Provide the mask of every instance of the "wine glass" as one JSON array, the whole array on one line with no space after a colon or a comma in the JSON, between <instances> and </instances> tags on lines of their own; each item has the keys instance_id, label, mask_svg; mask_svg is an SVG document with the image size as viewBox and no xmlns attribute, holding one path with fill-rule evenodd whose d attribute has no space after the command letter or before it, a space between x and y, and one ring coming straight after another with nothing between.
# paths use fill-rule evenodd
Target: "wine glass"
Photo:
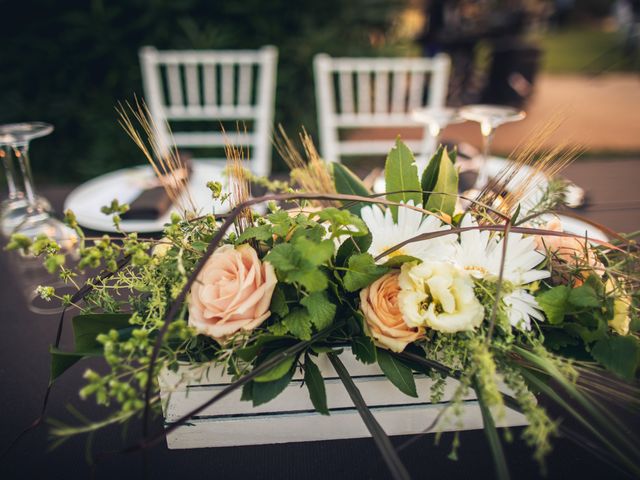
<instances>
[{"instance_id":1,"label":"wine glass","mask_svg":"<svg viewBox=\"0 0 640 480\"><path fill-rule=\"evenodd\" d=\"M440 133L449 125L459 123L465 120L459 114L457 109L448 107L428 107L412 110L412 119L425 125L425 132L423 139L422 155L420 157L420 161L426 165L429 158L435 152L431 151L434 145L436 149L440 142Z\"/></svg>"},{"instance_id":2,"label":"wine glass","mask_svg":"<svg viewBox=\"0 0 640 480\"><path fill-rule=\"evenodd\" d=\"M497 105L491 105L478 104L474 105L469 105L461 108L459 114L463 119L476 122L480 124L483 141L483 149L482 162L478 169L478 174L473 188L480 190L486 186L488 182L487 162L490 156L491 144L495 130L501 125L512 122L519 121L525 118L525 112L512 107Z\"/></svg>"},{"instance_id":3,"label":"wine glass","mask_svg":"<svg viewBox=\"0 0 640 480\"><path fill-rule=\"evenodd\" d=\"M8 192L8 197L0 203L0 229L3 235L9 236L26 215L29 204L24 189L20 183L15 167L15 157L13 154L12 144L15 138L10 133L15 124L10 125L0 125L0 155L5 173ZM36 196L36 202L44 210L49 211L51 207L48 201L42 197Z\"/></svg>"},{"instance_id":4,"label":"wine glass","mask_svg":"<svg viewBox=\"0 0 640 480\"><path fill-rule=\"evenodd\" d=\"M29 155L29 143L33 139L48 135L53 131L53 125L41 122L27 122L0 126L0 143L9 146L19 165L22 174L27 205L24 214L13 230L13 233L20 233L32 239L41 235L45 235L54 240L65 250L70 251L77 241L77 233L52 216L50 212L43 203L39 201L35 189ZM15 187L15 178L12 171L12 181Z\"/></svg>"}]
</instances>

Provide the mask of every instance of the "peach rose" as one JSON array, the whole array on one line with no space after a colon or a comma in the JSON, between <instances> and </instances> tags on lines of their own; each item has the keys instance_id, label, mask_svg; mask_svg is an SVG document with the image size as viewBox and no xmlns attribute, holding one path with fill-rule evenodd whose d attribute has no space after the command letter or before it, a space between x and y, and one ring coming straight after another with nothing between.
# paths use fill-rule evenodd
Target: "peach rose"
<instances>
[{"instance_id":1,"label":"peach rose","mask_svg":"<svg viewBox=\"0 0 640 480\"><path fill-rule=\"evenodd\" d=\"M399 272L392 272L384 275L360 292L361 308L371 335L379 346L386 348L395 352L402 352L408 344L423 336L423 330L419 328L411 328L404 321L398 303L398 294L400 290L398 282Z\"/></svg>"},{"instance_id":2,"label":"peach rose","mask_svg":"<svg viewBox=\"0 0 640 480\"><path fill-rule=\"evenodd\" d=\"M213 338L221 342L231 335L241 330L250 331L254 329L270 316L269 306L277 281L273 266L267 262L261 262L252 246L245 244L235 248L231 245L223 245L208 259L191 290L188 304L189 310L189 324L199 333Z\"/></svg>"},{"instance_id":3,"label":"peach rose","mask_svg":"<svg viewBox=\"0 0 640 480\"><path fill-rule=\"evenodd\" d=\"M547 251L551 252L555 257L568 264L573 264L577 266L590 266L593 270L603 272L604 268L591 247L587 244L583 238L574 237L552 236L536 236L537 249L542 252ZM557 217L550 221L542 228L546 230L559 232L563 232L562 223ZM583 282L578 277L576 285L580 285ZM588 272L583 273L588 276Z\"/></svg>"}]
</instances>

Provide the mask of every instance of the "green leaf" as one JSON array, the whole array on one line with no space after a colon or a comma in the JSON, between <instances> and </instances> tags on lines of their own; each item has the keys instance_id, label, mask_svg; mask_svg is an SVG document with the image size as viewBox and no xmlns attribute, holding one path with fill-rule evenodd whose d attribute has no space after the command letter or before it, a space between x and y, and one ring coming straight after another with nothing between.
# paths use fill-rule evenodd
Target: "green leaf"
<instances>
[{"instance_id":1,"label":"green leaf","mask_svg":"<svg viewBox=\"0 0 640 480\"><path fill-rule=\"evenodd\" d=\"M50 350L51 360L50 371L50 382L54 381L68 369L79 361L87 356L81 353L69 352L65 352L55 348L51 345Z\"/></svg>"},{"instance_id":2,"label":"green leaf","mask_svg":"<svg viewBox=\"0 0 640 480\"><path fill-rule=\"evenodd\" d=\"M311 337L312 322L308 313L305 309L299 308L292 311L283 319L283 323L287 328L291 334L300 339L305 340L309 340Z\"/></svg>"},{"instance_id":3,"label":"green leaf","mask_svg":"<svg viewBox=\"0 0 640 480\"><path fill-rule=\"evenodd\" d=\"M277 380L286 375L289 370L293 367L296 357L294 356L288 356L270 370L265 373L254 378L253 381L258 382L269 382ZM281 351L274 351L267 356L263 361L266 361L281 353Z\"/></svg>"},{"instance_id":4,"label":"green leaf","mask_svg":"<svg viewBox=\"0 0 640 480\"><path fill-rule=\"evenodd\" d=\"M363 253L367 251L372 242L372 237L371 233L367 233L366 235L358 237L349 237L339 246L336 256L336 263L341 266L345 264L350 256L356 253Z\"/></svg>"},{"instance_id":5,"label":"green leaf","mask_svg":"<svg viewBox=\"0 0 640 480\"><path fill-rule=\"evenodd\" d=\"M331 163L335 187L337 192L341 194L364 196L369 197L371 193L357 176L353 172L343 165L338 163ZM355 215L360 216L360 211L364 205L361 201L348 207L348 210Z\"/></svg>"},{"instance_id":6,"label":"green leaf","mask_svg":"<svg viewBox=\"0 0 640 480\"><path fill-rule=\"evenodd\" d=\"M440 159L437 178L435 185L431 190L432 192L423 208L430 211L442 212L450 216L454 213L458 189L458 174L452 162L447 154L446 148L444 149Z\"/></svg>"},{"instance_id":7,"label":"green leaf","mask_svg":"<svg viewBox=\"0 0 640 480\"><path fill-rule=\"evenodd\" d=\"M362 337L356 337L352 339L352 351L355 355L356 359L363 363L367 364L371 364L376 362L377 358L376 353L376 348L373 342L369 337L364 336Z\"/></svg>"},{"instance_id":8,"label":"green leaf","mask_svg":"<svg viewBox=\"0 0 640 480\"><path fill-rule=\"evenodd\" d=\"M99 334L106 334L111 330L115 330L122 334L120 339L124 339L134 328L129 324L130 314L86 314L74 317L72 321L75 347L75 352L83 353L98 352L102 352L102 345L96 339Z\"/></svg>"},{"instance_id":9,"label":"green leaf","mask_svg":"<svg viewBox=\"0 0 640 480\"><path fill-rule=\"evenodd\" d=\"M352 236L362 236L367 234L368 230L366 225L362 219L347 210L343 210L332 207L328 207L317 213L319 222L328 224L334 238L336 238L346 234Z\"/></svg>"},{"instance_id":10,"label":"green leaf","mask_svg":"<svg viewBox=\"0 0 640 480\"><path fill-rule=\"evenodd\" d=\"M559 324L563 322L565 314L567 310L570 291L569 287L562 285L553 288L538 295L536 299L546 316L550 324Z\"/></svg>"},{"instance_id":11,"label":"green leaf","mask_svg":"<svg viewBox=\"0 0 640 480\"><path fill-rule=\"evenodd\" d=\"M389 268L398 268L403 264L409 262L416 262L420 263L422 261L415 257L408 255L397 255L393 256L382 265Z\"/></svg>"},{"instance_id":12,"label":"green leaf","mask_svg":"<svg viewBox=\"0 0 640 480\"><path fill-rule=\"evenodd\" d=\"M322 415L329 415L329 411L327 405L327 399L324 380L317 365L313 362L309 356L307 355L305 359L304 370L304 381L308 389L311 401L315 409Z\"/></svg>"},{"instance_id":13,"label":"green leaf","mask_svg":"<svg viewBox=\"0 0 640 480\"><path fill-rule=\"evenodd\" d=\"M265 261L267 261L277 270L284 272L294 271L298 266L300 255L293 245L289 243L282 243L273 247L265 257Z\"/></svg>"},{"instance_id":14,"label":"green leaf","mask_svg":"<svg viewBox=\"0 0 640 480\"><path fill-rule=\"evenodd\" d=\"M431 191L433 191L436 185L441 160L444 149L444 145L440 145L435 153L430 160L421 177L422 200L422 204L426 205L430 195Z\"/></svg>"},{"instance_id":15,"label":"green leaf","mask_svg":"<svg viewBox=\"0 0 640 480\"><path fill-rule=\"evenodd\" d=\"M347 291L353 292L364 288L383 275L389 270L387 267L376 265L372 255L368 253L364 253L351 256L348 262L348 270L345 275L343 281Z\"/></svg>"},{"instance_id":16,"label":"green leaf","mask_svg":"<svg viewBox=\"0 0 640 480\"><path fill-rule=\"evenodd\" d=\"M629 335L625 336L613 335L596 342L591 351L592 357L609 370L622 378L629 380L633 379L640 363L640 341L634 336Z\"/></svg>"},{"instance_id":17,"label":"green leaf","mask_svg":"<svg viewBox=\"0 0 640 480\"><path fill-rule=\"evenodd\" d=\"M244 242L250 239L254 239L264 241L272 239L273 233L273 229L271 225L265 224L246 228L240 236L239 235L238 242L240 243Z\"/></svg>"},{"instance_id":18,"label":"green leaf","mask_svg":"<svg viewBox=\"0 0 640 480\"><path fill-rule=\"evenodd\" d=\"M269 382L251 382L252 386L252 393L251 397L253 402L253 407L266 403L275 398L288 386L296 370L292 367L286 374L277 380Z\"/></svg>"},{"instance_id":19,"label":"green leaf","mask_svg":"<svg viewBox=\"0 0 640 480\"><path fill-rule=\"evenodd\" d=\"M270 311L275 314L282 318L286 316L289 312L289 308L286 301L286 298L282 290L279 286L276 286L271 301L270 307Z\"/></svg>"},{"instance_id":20,"label":"green leaf","mask_svg":"<svg viewBox=\"0 0 640 480\"><path fill-rule=\"evenodd\" d=\"M422 200L421 188L414 156L410 149L398 137L394 145L388 154L385 165L385 179L387 192L399 192L389 194L386 196L389 201L402 202L408 203L411 199L414 205L420 204ZM393 217L397 222L398 206L391 206Z\"/></svg>"},{"instance_id":21,"label":"green leaf","mask_svg":"<svg viewBox=\"0 0 640 480\"><path fill-rule=\"evenodd\" d=\"M311 321L318 331L322 330L330 325L335 317L336 309L336 305L329 301L325 292L314 292L303 298L300 303L307 308Z\"/></svg>"},{"instance_id":22,"label":"green leaf","mask_svg":"<svg viewBox=\"0 0 640 480\"><path fill-rule=\"evenodd\" d=\"M418 397L414 378L412 370L401 362L387 351L377 347L377 356L378 364L387 378L402 392L412 397Z\"/></svg>"},{"instance_id":23,"label":"green leaf","mask_svg":"<svg viewBox=\"0 0 640 480\"><path fill-rule=\"evenodd\" d=\"M303 258L316 266L324 264L330 259L331 259L334 253L335 246L332 240L324 240L320 242L314 242L304 237L300 237L295 242L295 247Z\"/></svg>"},{"instance_id":24,"label":"green leaf","mask_svg":"<svg viewBox=\"0 0 640 480\"><path fill-rule=\"evenodd\" d=\"M576 307L593 308L597 308L601 306L601 300L594 289L588 285L583 285L573 289L569 292L568 301L570 304Z\"/></svg>"},{"instance_id":25,"label":"green leaf","mask_svg":"<svg viewBox=\"0 0 640 480\"><path fill-rule=\"evenodd\" d=\"M287 280L300 283L308 292L325 291L328 285L328 280L325 274L321 270L316 267L309 269L301 269L288 273Z\"/></svg>"}]
</instances>

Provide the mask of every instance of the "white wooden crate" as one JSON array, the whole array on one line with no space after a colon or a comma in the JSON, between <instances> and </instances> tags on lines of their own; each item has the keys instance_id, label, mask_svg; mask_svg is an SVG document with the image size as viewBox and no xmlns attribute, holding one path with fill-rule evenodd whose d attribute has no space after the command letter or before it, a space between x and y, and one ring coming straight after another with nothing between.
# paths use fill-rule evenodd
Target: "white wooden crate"
<instances>
[{"instance_id":1,"label":"white wooden crate","mask_svg":"<svg viewBox=\"0 0 640 480\"><path fill-rule=\"evenodd\" d=\"M176 429L167 436L168 449L218 447L368 437L369 433L343 385L327 357L322 355L315 361L324 377L330 416L324 416L315 412L300 372L296 372L292 381L277 398L254 408L250 402L240 400L242 392L238 389L204 410L186 424ZM366 365L358 362L349 350L345 350L340 357L375 417L389 436L421 433L432 423L454 393L459 382L451 378L447 381L442 402L433 405L430 401L431 379L423 375L415 375L418 399L405 395L386 379L377 365ZM159 378L166 425L170 424L185 414L202 404L231 383L232 378L219 369L183 366L176 372L164 371ZM480 429L483 424L479 406L473 392L464 399L461 416L444 415L435 430L446 431ZM507 408L505 416L497 421L497 426L516 426L526 424L525 416Z\"/></svg>"}]
</instances>

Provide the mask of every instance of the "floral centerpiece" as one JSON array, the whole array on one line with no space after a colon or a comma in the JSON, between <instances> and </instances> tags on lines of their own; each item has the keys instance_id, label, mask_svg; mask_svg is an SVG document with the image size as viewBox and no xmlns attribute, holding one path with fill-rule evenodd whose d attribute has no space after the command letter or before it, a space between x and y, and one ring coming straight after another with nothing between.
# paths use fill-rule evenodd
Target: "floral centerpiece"
<instances>
[{"instance_id":1,"label":"floral centerpiece","mask_svg":"<svg viewBox=\"0 0 640 480\"><path fill-rule=\"evenodd\" d=\"M548 215L563 203L563 183L552 179L534 204L526 204L524 186L509 190L510 171L499 190L488 188L473 199L459 196L455 153L441 147L423 172L419 172L412 153L399 139L391 149L385 165L386 195L374 195L345 165L324 163L304 134L306 160L286 137L278 142L279 151L293 168L290 182L253 178L242 167L240 150L228 147L230 181L226 190L215 180L209 184L213 196L231 204L227 214L186 211L172 217L160 240L144 239L133 233L87 239L69 211L65 219L80 235L78 268L99 271L72 296L59 296L51 286L38 289L43 298L61 301L81 311L73 319L75 350L66 352L52 346L52 383L72 365L88 356L103 356L108 366L106 374L87 369L80 397L116 407L114 413L104 421L73 426L56 423L52 434L62 437L93 431L105 425L143 418L145 438L126 451L147 448L234 389L242 389L242 399L257 405L268 402L285 389L296 371L302 370L310 398L319 413L328 414L324 381L316 364L319 356L326 354L347 389L395 478L407 478L405 469L341 363L340 352L347 347L363 364L377 363L389 381L408 395L416 395L414 374L428 375L433 381L431 395L437 401L448 376L459 380L450 402L452 415L469 390L476 393L499 477L508 475L496 423L507 406L525 414L528 424L521 433L542 465L557 434L573 435L571 430L551 416L545 405L555 403L589 433L620 467L634 474L640 473L635 444L630 442L623 424L602 407L602 398L637 401L634 383L640 358L637 306L637 251L631 239L611 232L610 243L564 232L557 219ZM149 418L162 404L156 377L185 365L221 368L235 379L228 387L159 433L148 433ZM53 239L14 236L9 247L45 256L45 265L70 283L75 277ZM112 216L117 227L127 207L115 201L103 211ZM259 198L249 198L249 180L272 191ZM540 170L557 168L552 158L545 159ZM166 186L179 199L176 183ZM251 209L264 204L263 214Z\"/></svg>"}]
</instances>

